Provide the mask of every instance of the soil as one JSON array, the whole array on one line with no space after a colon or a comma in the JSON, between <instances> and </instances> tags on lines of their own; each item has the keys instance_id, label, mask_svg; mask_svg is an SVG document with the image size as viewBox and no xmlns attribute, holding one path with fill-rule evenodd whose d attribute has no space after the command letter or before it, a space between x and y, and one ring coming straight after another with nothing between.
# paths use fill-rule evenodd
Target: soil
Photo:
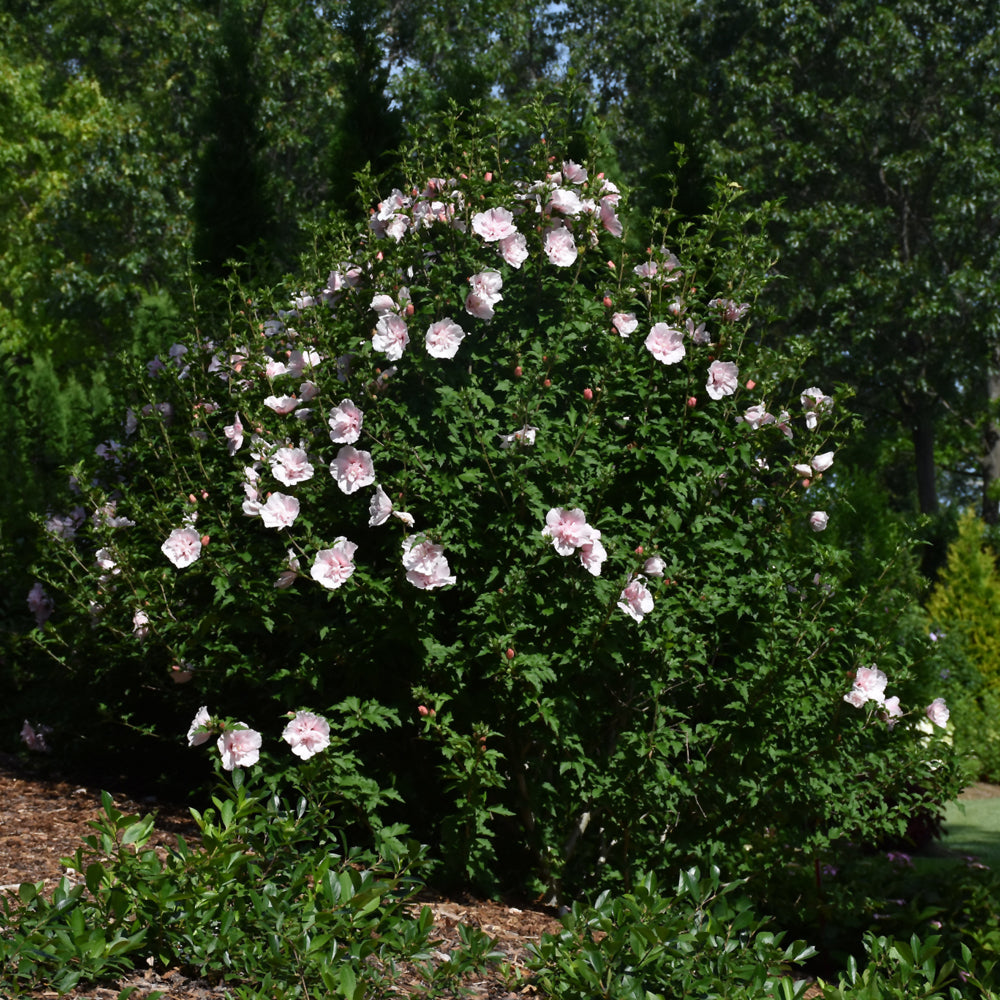
<instances>
[{"instance_id":1,"label":"soil","mask_svg":"<svg viewBox=\"0 0 1000 1000\"><path fill-rule=\"evenodd\" d=\"M14 893L21 882L43 883L48 891L64 876L79 882L79 874L63 865L61 859L73 856L83 837L93 832L88 823L102 816L101 789L72 781L38 777L23 769L16 759L0 756L0 892ZM415 905L429 906L434 915L433 935L442 958L459 943L458 925L478 927L496 940L496 945L513 969L523 971L527 945L546 932L557 933L561 926L553 910L523 904L517 906L466 895L444 895L425 890ZM132 1000L145 1000L154 990L170 1000L224 1000L228 995L226 985L214 985L186 974L184 969L145 968L114 982L83 988L64 995L72 1000L115 1000L123 989L133 988ZM186 808L149 799L138 802L122 794L113 795L116 807L126 813L157 813L154 845L173 846L179 833L192 842L198 833ZM473 1000L528 1000L538 994L524 981L511 983L498 972L485 979L466 983L464 996ZM980 784L969 786L960 799L1000 797L1000 786ZM23 1000L57 997L53 990L40 989L24 995ZM400 995L406 996L405 981Z\"/></svg>"},{"instance_id":2,"label":"soil","mask_svg":"<svg viewBox=\"0 0 1000 1000\"><path fill-rule=\"evenodd\" d=\"M63 865L61 859L73 857L83 837L94 832L88 824L102 817L101 789L73 781L39 777L25 770L15 759L0 755L0 891L11 896L22 882L43 883L48 892L65 876L75 883L83 880L76 872ZM544 932L557 932L562 928L554 911L529 905L513 905L466 895L446 895L425 891L418 897L414 907L429 906L434 916L433 938L441 958L460 943L458 925L477 927L496 940L496 948L513 968L523 970L527 943L538 940ZM130 1000L143 1000L156 990L169 1000L224 1000L229 994L225 985L215 985L188 975L184 969L145 968L121 979L63 994L71 1000L115 1000L124 989L133 988ZM115 807L128 814L157 814L153 845L174 846L178 833L194 843L198 833L186 808L149 799L138 802L122 794L113 794ZM525 982L511 984L497 971L481 981L465 982L463 995L471 1000L528 1000L537 993ZM24 994L20 1000L57 998L57 992L43 988ZM405 979L400 995L407 995Z\"/></svg>"}]
</instances>

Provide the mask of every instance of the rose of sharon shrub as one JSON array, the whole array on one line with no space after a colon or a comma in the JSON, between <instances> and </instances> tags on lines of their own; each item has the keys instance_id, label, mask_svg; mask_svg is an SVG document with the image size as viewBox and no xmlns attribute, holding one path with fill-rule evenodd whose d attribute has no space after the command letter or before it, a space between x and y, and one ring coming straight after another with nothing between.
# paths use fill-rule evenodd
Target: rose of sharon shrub
<instances>
[{"instance_id":1,"label":"rose of sharon shrub","mask_svg":"<svg viewBox=\"0 0 1000 1000\"><path fill-rule=\"evenodd\" d=\"M904 811L939 796L954 774L947 760L927 769L909 714L936 694L915 689L892 635L899 594L859 599L838 585L841 557L817 530L836 517L835 497L825 494L822 526L802 473L830 467L838 409L832 395L789 381L790 365L759 347L767 323L754 311L767 260L726 187L708 218L683 228L668 213L635 252L624 238L625 197L597 168L560 157L552 128L533 158L466 137L462 162L437 161L408 186L373 200L368 231L335 233L322 276L308 275L289 292L243 294L249 303L208 340L187 341L183 360L131 381L132 431L81 481L91 518L73 538L51 535L49 572L37 572L59 610L35 635L77 675L73 687L116 698L133 725L157 703L176 732L205 701L262 727L276 704L330 705L347 697L382 706L406 721L358 750L368 768L403 798L398 816L438 846L452 875L573 887L620 880L637 867L682 865L713 850L738 874L752 867L772 879L804 870L841 840L872 841L898 822L884 807L887 790ZM232 732L225 754L236 767L257 753L247 729ZM121 571L112 577L78 554L101 547ZM192 680L180 689L168 682L169 667L189 663ZM879 674L892 677L898 701L883 711ZM115 526L97 514L112 503L132 526Z\"/></svg>"}]
</instances>

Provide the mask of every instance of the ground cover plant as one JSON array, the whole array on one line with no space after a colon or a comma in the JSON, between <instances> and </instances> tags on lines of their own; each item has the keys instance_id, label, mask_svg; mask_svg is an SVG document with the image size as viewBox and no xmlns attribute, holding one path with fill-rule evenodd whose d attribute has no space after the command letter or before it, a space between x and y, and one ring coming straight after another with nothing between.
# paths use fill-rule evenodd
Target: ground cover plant
<instances>
[{"instance_id":1,"label":"ground cover plant","mask_svg":"<svg viewBox=\"0 0 1000 1000\"><path fill-rule=\"evenodd\" d=\"M411 176L394 188L362 180L370 224L327 234L313 274L277 289L230 288L229 312L199 311L155 360L122 379L122 433L76 470L65 509L44 518L44 552L29 599L36 623L15 677L33 713L24 735L70 753L179 746L205 775L208 756L233 773L259 769L284 801L305 800L340 835L380 856L398 851L408 832L429 845L437 877L489 888L518 884L556 901L638 886L651 870L667 879L711 860L767 912L820 907L820 869L845 849L905 836L909 817L933 814L959 787L937 675L888 564L876 578L848 583L851 554L824 540L836 507L836 452L847 427L833 387L814 385L802 362L769 346L769 319L755 305L772 266L755 217L741 209L739 185L722 183L704 218L684 220L668 204L654 220L629 220L626 195L602 171L589 137L565 134L542 110L515 135L482 133L455 121L429 133L407 161Z\"/></svg>"}]
</instances>

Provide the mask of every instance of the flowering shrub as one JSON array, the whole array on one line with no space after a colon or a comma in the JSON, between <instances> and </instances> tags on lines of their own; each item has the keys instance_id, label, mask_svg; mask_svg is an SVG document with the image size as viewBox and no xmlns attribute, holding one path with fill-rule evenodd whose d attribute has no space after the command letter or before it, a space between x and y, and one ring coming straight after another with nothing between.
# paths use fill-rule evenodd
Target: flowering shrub
<instances>
[{"instance_id":1,"label":"flowering shrub","mask_svg":"<svg viewBox=\"0 0 1000 1000\"><path fill-rule=\"evenodd\" d=\"M403 798L402 818L440 845L453 874L487 881L502 876L566 886L628 878L630 872L724 852L733 873L797 871L842 839L869 840L900 828L902 811L938 800L954 777L947 749L935 747L932 768L912 722L936 692L913 691L906 661L892 640L897 594L855 594L838 585L843 557L818 534L837 513L815 510L810 491L836 464L836 401L816 386L797 388L795 366L759 346L766 322L754 312L767 264L733 187L720 187L715 208L694 225L665 212L640 251L624 238L625 197L606 176L563 155L550 128L544 142L508 161L506 148L469 135L448 140L459 159L437 161L429 140L414 185L374 198L369 229L335 235L325 253L333 268L288 292L245 298L227 321L196 316L196 333L131 380L132 403L120 436L77 481L85 520L49 535L49 559L32 606L55 610L32 634L110 714L180 733L200 703L249 722L219 737L225 766L250 766L261 747L254 729L293 705L329 706L350 696L404 721L358 745L359 760ZM303 715L293 749L306 751L322 740ZM903 699L888 709L884 676Z\"/></svg>"}]
</instances>

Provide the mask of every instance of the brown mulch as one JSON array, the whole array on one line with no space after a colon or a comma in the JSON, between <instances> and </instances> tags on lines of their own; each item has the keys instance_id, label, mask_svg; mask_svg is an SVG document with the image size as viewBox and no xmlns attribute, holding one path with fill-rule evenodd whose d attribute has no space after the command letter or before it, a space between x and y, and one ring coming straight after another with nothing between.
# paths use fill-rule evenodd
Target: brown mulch
<instances>
[{"instance_id":1,"label":"brown mulch","mask_svg":"<svg viewBox=\"0 0 1000 1000\"><path fill-rule=\"evenodd\" d=\"M60 862L74 855L82 837L94 833L89 823L102 817L101 789L68 781L35 777L11 758L0 756L0 891L13 896L21 882L43 883L48 892L65 876L76 882L83 880ZM429 906L434 916L433 936L440 959L459 944L459 924L477 927L496 940L496 949L514 969L523 969L527 943L538 940L544 931L557 932L561 927L553 911L525 905L515 906L467 895L447 896L425 891L417 900L416 907ZM228 995L226 987L188 976L184 970L148 967L116 981L76 990L64 995L72 1000L115 1000L123 989L133 987L132 1000L144 1000L157 990L170 1000L224 1000ZM121 794L113 795L116 808L128 814L157 814L153 846L175 846L178 833L194 843L198 832L186 808L149 799L139 803ZM464 983L465 995L473 1000L524 1000L536 995L530 986L509 982L498 971L482 981ZM39 989L23 995L22 1000L38 1000L58 997L54 990Z\"/></svg>"}]
</instances>

